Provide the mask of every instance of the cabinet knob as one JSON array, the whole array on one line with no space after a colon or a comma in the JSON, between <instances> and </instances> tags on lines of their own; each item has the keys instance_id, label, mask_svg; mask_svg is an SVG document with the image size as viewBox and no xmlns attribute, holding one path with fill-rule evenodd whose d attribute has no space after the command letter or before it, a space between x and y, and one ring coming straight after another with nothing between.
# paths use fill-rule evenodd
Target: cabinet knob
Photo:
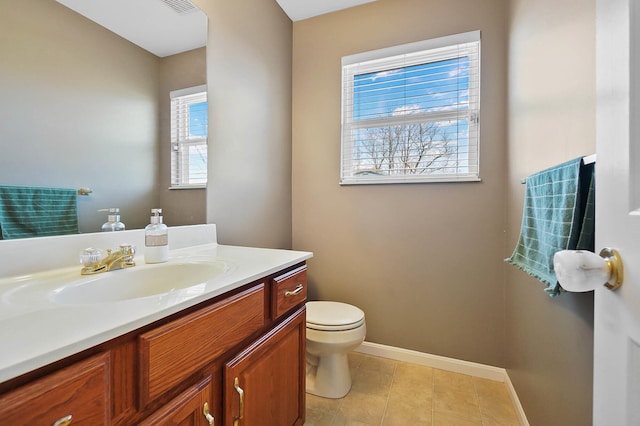
<instances>
[{"instance_id":1,"label":"cabinet knob","mask_svg":"<svg viewBox=\"0 0 640 426\"><path fill-rule=\"evenodd\" d=\"M239 385L239 381L238 377L235 377L234 382L234 387L236 390L239 396L239 415L234 420L234 426L238 426L239 420L243 419L244 407L244 391Z\"/></svg>"},{"instance_id":2,"label":"cabinet knob","mask_svg":"<svg viewBox=\"0 0 640 426\"><path fill-rule=\"evenodd\" d=\"M207 402L205 402L203 406L203 413L209 425L215 425L215 420L213 416L213 415L210 414L209 407Z\"/></svg>"},{"instance_id":3,"label":"cabinet knob","mask_svg":"<svg viewBox=\"0 0 640 426\"><path fill-rule=\"evenodd\" d=\"M71 424L72 420L72 414L65 416L55 421L52 426L67 426Z\"/></svg>"}]
</instances>

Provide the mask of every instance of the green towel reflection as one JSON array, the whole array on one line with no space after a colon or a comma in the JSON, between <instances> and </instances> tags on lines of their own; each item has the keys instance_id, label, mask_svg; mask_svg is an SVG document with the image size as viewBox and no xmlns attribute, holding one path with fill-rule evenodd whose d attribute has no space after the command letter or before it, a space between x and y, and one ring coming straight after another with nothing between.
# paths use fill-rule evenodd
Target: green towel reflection
<instances>
[{"instance_id":1,"label":"green towel reflection","mask_svg":"<svg viewBox=\"0 0 640 426\"><path fill-rule=\"evenodd\" d=\"M2 239L10 239L71 234L78 233L77 206L77 191L73 189L50 188L11 186L0 186L0 227Z\"/></svg>"}]
</instances>

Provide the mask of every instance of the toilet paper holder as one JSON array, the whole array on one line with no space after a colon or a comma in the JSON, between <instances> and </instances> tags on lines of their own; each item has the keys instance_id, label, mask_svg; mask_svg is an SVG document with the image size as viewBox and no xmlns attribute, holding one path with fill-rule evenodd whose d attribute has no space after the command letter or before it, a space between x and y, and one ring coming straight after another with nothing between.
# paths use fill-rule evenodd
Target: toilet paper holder
<instances>
[{"instance_id":1,"label":"toilet paper holder","mask_svg":"<svg viewBox=\"0 0 640 426\"><path fill-rule=\"evenodd\" d=\"M616 290L622 285L623 279L623 262L617 250L609 248L603 248L598 255L592 252L581 250L562 250L554 254L554 268L558 281L566 291L577 292L584 292L594 290L601 285L603 285L610 290Z\"/></svg>"}]
</instances>

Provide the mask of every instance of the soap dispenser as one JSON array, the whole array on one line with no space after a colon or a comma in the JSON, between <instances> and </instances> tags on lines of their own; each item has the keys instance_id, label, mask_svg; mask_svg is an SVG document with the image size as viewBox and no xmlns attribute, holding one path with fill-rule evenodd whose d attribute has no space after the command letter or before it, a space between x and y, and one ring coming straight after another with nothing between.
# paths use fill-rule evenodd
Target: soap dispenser
<instances>
[{"instance_id":1,"label":"soap dispenser","mask_svg":"<svg viewBox=\"0 0 640 426\"><path fill-rule=\"evenodd\" d=\"M163 222L162 209L151 209L152 215L150 219L150 224L145 227L145 263L156 263L167 262L169 256L168 233L168 228Z\"/></svg>"},{"instance_id":2,"label":"soap dispenser","mask_svg":"<svg viewBox=\"0 0 640 426\"><path fill-rule=\"evenodd\" d=\"M103 232L124 231L125 229L125 224L120 221L120 214L119 208L111 208L107 209L102 209L97 211L107 211L109 212L108 216L108 220L102 225L101 229Z\"/></svg>"}]
</instances>

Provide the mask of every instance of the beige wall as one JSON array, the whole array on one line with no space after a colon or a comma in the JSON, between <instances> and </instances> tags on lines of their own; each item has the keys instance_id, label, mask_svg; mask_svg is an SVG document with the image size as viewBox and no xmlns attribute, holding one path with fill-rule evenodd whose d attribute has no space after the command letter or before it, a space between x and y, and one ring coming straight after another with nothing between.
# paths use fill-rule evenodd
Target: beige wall
<instances>
[{"instance_id":1,"label":"beige wall","mask_svg":"<svg viewBox=\"0 0 640 426\"><path fill-rule=\"evenodd\" d=\"M595 153L595 1L569 0L560 2L553 0L511 0L509 41L508 162L507 193L508 197L507 250L504 255L509 256L517 241L521 218L524 189L519 180L534 172L575 157ZM542 284L513 267L506 267L506 329L507 367L531 425L591 425L593 341L593 294L564 294L552 299L544 294Z\"/></svg>"},{"instance_id":2,"label":"beige wall","mask_svg":"<svg viewBox=\"0 0 640 426\"><path fill-rule=\"evenodd\" d=\"M88 197L79 197L80 231L98 231L107 214L95 212L98 208L121 207L125 224L130 228L143 227L148 220L147 207L156 202L154 182L156 175L157 110L158 58L146 52L53 1L27 0L12 2L1 0L0 31L0 184L69 187L91 187L94 192Z\"/></svg>"},{"instance_id":3,"label":"beige wall","mask_svg":"<svg viewBox=\"0 0 640 426\"><path fill-rule=\"evenodd\" d=\"M293 247L297 249L314 251L309 270L311 298L353 303L366 311L367 341L494 365L504 365L504 291L503 278L504 226L506 58L506 2L501 0L479 2L472 0L380 0L363 6L294 23L293 98ZM474 30L482 30L481 183L472 183L339 186L341 57L360 52Z\"/></svg>"},{"instance_id":4,"label":"beige wall","mask_svg":"<svg viewBox=\"0 0 640 426\"><path fill-rule=\"evenodd\" d=\"M291 39L292 23L275 1L253 0L236 1L214 0L198 2L209 17L207 55L209 114L209 158L207 200L207 222L217 224L220 243L281 248L291 248Z\"/></svg>"},{"instance_id":5,"label":"beige wall","mask_svg":"<svg viewBox=\"0 0 640 426\"><path fill-rule=\"evenodd\" d=\"M159 139L158 143L159 175L156 180L156 189L159 195L158 206L163 208L164 222L170 225L181 225L200 224L206 222L206 189L168 190L171 181L170 118L170 106L169 95L170 91L206 84L206 47L181 53L160 59L159 98L160 103L159 110L160 115L159 124Z\"/></svg>"}]
</instances>

